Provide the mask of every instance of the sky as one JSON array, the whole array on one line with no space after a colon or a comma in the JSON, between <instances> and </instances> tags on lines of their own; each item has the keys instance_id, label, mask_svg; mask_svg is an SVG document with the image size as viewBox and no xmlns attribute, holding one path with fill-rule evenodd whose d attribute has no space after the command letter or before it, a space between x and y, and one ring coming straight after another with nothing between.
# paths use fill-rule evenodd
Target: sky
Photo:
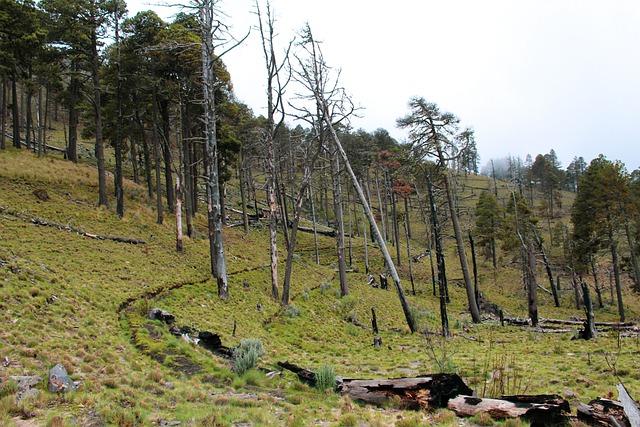
<instances>
[{"instance_id":1,"label":"sky","mask_svg":"<svg viewBox=\"0 0 640 427\"><path fill-rule=\"evenodd\" d=\"M385 2L374 0L270 0L276 16L277 42L282 49L307 21L322 46L327 64L340 69L342 83L357 105L363 108L352 121L352 127L373 130L382 126L400 141L406 140L406 132L395 127L396 119L408 113L407 101L413 96L420 96L459 116L462 125L474 128L482 165L491 158L546 153L553 148L565 167L578 154L588 161L601 153L611 159L623 160L630 171L640 167L640 138L637 126L640 122L640 2L635 0L592 1L588 0L400 0ZM256 114L265 114L265 72L258 33L254 29L245 43L224 57L238 99L251 107ZM256 22L253 0L221 0L221 6L234 35L241 38ZM129 14L152 8L167 20L180 9L161 7L152 0L129 0Z\"/></svg>"}]
</instances>

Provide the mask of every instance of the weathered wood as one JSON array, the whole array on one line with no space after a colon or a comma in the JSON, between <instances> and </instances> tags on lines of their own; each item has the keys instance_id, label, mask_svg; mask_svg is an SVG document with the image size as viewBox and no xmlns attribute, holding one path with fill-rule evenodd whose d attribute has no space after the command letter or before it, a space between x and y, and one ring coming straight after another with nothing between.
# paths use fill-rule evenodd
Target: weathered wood
<instances>
[{"instance_id":1,"label":"weathered wood","mask_svg":"<svg viewBox=\"0 0 640 427\"><path fill-rule=\"evenodd\" d=\"M607 427L621 425L619 426L631 427L631 426L625 414L624 409L621 403L613 400L599 398L593 400L587 404L580 404L577 409L577 419L592 426L598 426Z\"/></svg>"},{"instance_id":2,"label":"weathered wood","mask_svg":"<svg viewBox=\"0 0 640 427\"><path fill-rule=\"evenodd\" d=\"M121 236L105 235L90 233L80 228L72 226L67 224L63 224L36 217L31 217L26 214L16 211L4 206L0 206L0 213L12 216L30 222L35 225L56 228L63 231L74 232L84 237L100 240L109 240L121 243L136 244L146 244L145 240L134 238Z\"/></svg>"},{"instance_id":3,"label":"weathered wood","mask_svg":"<svg viewBox=\"0 0 640 427\"><path fill-rule=\"evenodd\" d=\"M457 374L431 374L409 378L377 379L344 379L339 387L339 391L355 400L378 405L393 403L402 409L422 409L446 407L449 400L460 394L472 394L472 391Z\"/></svg>"},{"instance_id":4,"label":"weathered wood","mask_svg":"<svg viewBox=\"0 0 640 427\"><path fill-rule=\"evenodd\" d=\"M629 422L632 427L640 427L640 411L637 404L631 397L627 391L625 386L620 383L617 387L619 398Z\"/></svg>"},{"instance_id":5,"label":"weathered wood","mask_svg":"<svg viewBox=\"0 0 640 427\"><path fill-rule=\"evenodd\" d=\"M482 413L488 414L495 419L516 418L520 417L530 422L532 426L541 426L559 424L567 421L570 410L568 402L556 395L530 395L504 396L500 399L479 398L465 395L461 395L448 401L448 409L463 417L470 417Z\"/></svg>"},{"instance_id":6,"label":"weathered wood","mask_svg":"<svg viewBox=\"0 0 640 427\"><path fill-rule=\"evenodd\" d=\"M316 377L315 373L307 369L298 366L287 361L283 362L277 362L278 366L282 368L292 372L296 374L301 381L311 386L315 386L316 382Z\"/></svg>"}]
</instances>

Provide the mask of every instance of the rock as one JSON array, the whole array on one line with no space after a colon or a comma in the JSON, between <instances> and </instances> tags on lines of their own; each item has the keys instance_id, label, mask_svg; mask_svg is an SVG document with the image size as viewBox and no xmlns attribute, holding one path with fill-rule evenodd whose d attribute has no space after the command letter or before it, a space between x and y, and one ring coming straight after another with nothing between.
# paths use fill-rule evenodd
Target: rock
<instances>
[{"instance_id":1,"label":"rock","mask_svg":"<svg viewBox=\"0 0 640 427\"><path fill-rule=\"evenodd\" d=\"M160 420L158 424L159 424L160 427L172 427L181 425L181 422L176 420Z\"/></svg>"},{"instance_id":2,"label":"rock","mask_svg":"<svg viewBox=\"0 0 640 427\"><path fill-rule=\"evenodd\" d=\"M34 387L43 380L40 376L10 376L9 379L16 383L18 390L16 394L16 401L19 402L26 398L37 397L39 393L39 389L34 389Z\"/></svg>"},{"instance_id":3,"label":"rock","mask_svg":"<svg viewBox=\"0 0 640 427\"><path fill-rule=\"evenodd\" d=\"M148 318L152 320L159 320L169 325L175 323L175 316L169 312L158 308L152 308L148 313Z\"/></svg>"},{"instance_id":4,"label":"rock","mask_svg":"<svg viewBox=\"0 0 640 427\"><path fill-rule=\"evenodd\" d=\"M567 388L567 389L564 390L563 395L566 399L572 399L577 398L577 397L576 393L571 390Z\"/></svg>"},{"instance_id":5,"label":"rock","mask_svg":"<svg viewBox=\"0 0 640 427\"><path fill-rule=\"evenodd\" d=\"M78 385L72 381L63 365L58 364L49 370L49 381L48 390L53 393L64 393L75 390Z\"/></svg>"}]
</instances>

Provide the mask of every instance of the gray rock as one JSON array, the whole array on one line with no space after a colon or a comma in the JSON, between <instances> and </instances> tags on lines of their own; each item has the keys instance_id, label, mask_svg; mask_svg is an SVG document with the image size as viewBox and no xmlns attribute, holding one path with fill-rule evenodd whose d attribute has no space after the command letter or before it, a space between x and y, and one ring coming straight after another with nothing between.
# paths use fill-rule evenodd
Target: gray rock
<instances>
[{"instance_id":1,"label":"gray rock","mask_svg":"<svg viewBox=\"0 0 640 427\"><path fill-rule=\"evenodd\" d=\"M148 315L149 319L154 320L159 320L165 323L170 325L175 322L175 316L169 312L158 308L153 308L149 310Z\"/></svg>"},{"instance_id":2,"label":"gray rock","mask_svg":"<svg viewBox=\"0 0 640 427\"><path fill-rule=\"evenodd\" d=\"M58 364L49 370L49 379L48 390L53 393L65 393L76 389L76 385L69 376L66 370L63 365Z\"/></svg>"},{"instance_id":3,"label":"gray rock","mask_svg":"<svg viewBox=\"0 0 640 427\"><path fill-rule=\"evenodd\" d=\"M39 393L39 390L33 388L42 381L42 378L38 376L10 376L9 379L16 383L18 389L16 395L16 402L20 402L24 399L37 397Z\"/></svg>"}]
</instances>

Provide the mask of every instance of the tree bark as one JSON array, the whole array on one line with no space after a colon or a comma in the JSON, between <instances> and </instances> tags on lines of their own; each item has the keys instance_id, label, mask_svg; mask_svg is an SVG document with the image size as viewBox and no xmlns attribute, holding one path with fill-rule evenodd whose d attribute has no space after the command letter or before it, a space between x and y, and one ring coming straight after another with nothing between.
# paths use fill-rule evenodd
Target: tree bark
<instances>
[{"instance_id":1,"label":"tree bark","mask_svg":"<svg viewBox=\"0 0 640 427\"><path fill-rule=\"evenodd\" d=\"M407 197L404 198L405 204L405 216L404 220L405 226L405 234L406 244L407 260L408 264L410 281L412 290L412 295L416 295L413 272L411 252L410 237L409 213L408 210Z\"/></svg>"},{"instance_id":2,"label":"tree bark","mask_svg":"<svg viewBox=\"0 0 640 427\"><path fill-rule=\"evenodd\" d=\"M599 309L604 307L602 299L601 290L595 264L593 257L590 257L590 262L591 266L592 276L594 280L594 286L595 288L598 301L598 305Z\"/></svg>"},{"instance_id":3,"label":"tree bark","mask_svg":"<svg viewBox=\"0 0 640 427\"><path fill-rule=\"evenodd\" d=\"M537 232L535 232L536 243L542 255L544 265L551 289L555 307L560 307L559 299L556 287L554 285L554 281L550 263L547 256L541 239Z\"/></svg>"},{"instance_id":4,"label":"tree bark","mask_svg":"<svg viewBox=\"0 0 640 427\"><path fill-rule=\"evenodd\" d=\"M216 128L215 80L214 65L216 58L214 54L214 29L216 25L216 15L214 1L208 1L200 7L200 13L202 32L202 70L205 125L205 141L207 165L207 201L211 264L212 275L216 279L218 290L218 296L222 299L228 299L228 283L222 231L218 161L218 154Z\"/></svg>"},{"instance_id":5,"label":"tree bark","mask_svg":"<svg viewBox=\"0 0 640 427\"><path fill-rule=\"evenodd\" d=\"M158 132L158 117L156 97L156 89L154 85L153 91L152 104L152 137L153 151L155 166L155 185L156 199L157 221L158 225L163 223L163 207L162 198L161 175L161 171L160 146Z\"/></svg>"},{"instance_id":6,"label":"tree bark","mask_svg":"<svg viewBox=\"0 0 640 427\"><path fill-rule=\"evenodd\" d=\"M91 34L91 46L92 50L91 67L91 71L93 87L93 101L95 120L95 153L97 161L98 171L99 198L98 205L108 207L108 203L106 181L106 171L102 125L101 96L100 78L99 74L100 62L98 50L97 29L93 28Z\"/></svg>"},{"instance_id":7,"label":"tree bark","mask_svg":"<svg viewBox=\"0 0 640 427\"><path fill-rule=\"evenodd\" d=\"M122 102L122 93L120 55L120 27L119 2L115 2L114 23L115 31L116 65L117 76L116 93L116 97L117 119L114 145L115 165L114 182L116 201L116 213L121 219L124 215L124 201L123 172L122 168L123 158L122 147L123 143L122 132L123 125Z\"/></svg>"},{"instance_id":8,"label":"tree bark","mask_svg":"<svg viewBox=\"0 0 640 427\"><path fill-rule=\"evenodd\" d=\"M435 244L438 273L438 283L441 325L442 336L446 337L450 336L446 303L447 303L446 280L445 262L440 233L440 227L437 215L437 209L434 197L432 185L430 177L426 175L426 179L430 206L433 240ZM432 276L433 274L433 263L432 265ZM435 296L435 287L434 294Z\"/></svg>"},{"instance_id":9,"label":"tree bark","mask_svg":"<svg viewBox=\"0 0 640 427\"><path fill-rule=\"evenodd\" d=\"M534 327L538 325L537 291L536 270L536 259L533 245L530 241L526 247L527 255L527 276L528 309L531 322Z\"/></svg>"},{"instance_id":10,"label":"tree bark","mask_svg":"<svg viewBox=\"0 0 640 427\"><path fill-rule=\"evenodd\" d=\"M21 148L20 127L20 119L18 98L17 87L17 83L16 81L17 77L15 71L11 79L12 88L12 118L13 140L13 146L19 149Z\"/></svg>"},{"instance_id":11,"label":"tree bark","mask_svg":"<svg viewBox=\"0 0 640 427\"><path fill-rule=\"evenodd\" d=\"M315 261L317 265L320 265L319 251L318 238L315 207L313 190L313 186L309 184L309 198L311 207L312 219L312 224L314 239L314 249Z\"/></svg>"},{"instance_id":12,"label":"tree bark","mask_svg":"<svg viewBox=\"0 0 640 427\"><path fill-rule=\"evenodd\" d=\"M473 323L480 323L481 319L472 283L469 274L461 228L457 214L456 214L449 182L448 172L446 170L443 178L446 196L455 235L458 254L465 284L469 308ZM440 147L438 147L438 153L440 164L444 167L446 164L443 154Z\"/></svg>"},{"instance_id":13,"label":"tree bark","mask_svg":"<svg viewBox=\"0 0 640 427\"><path fill-rule=\"evenodd\" d=\"M609 236L611 257L612 257L612 264L614 276L616 291L618 310L620 321L623 322L625 321L625 314L623 301L619 267L617 248L617 243L614 238L613 233L613 229L610 223L608 229Z\"/></svg>"},{"instance_id":14,"label":"tree bark","mask_svg":"<svg viewBox=\"0 0 640 427\"><path fill-rule=\"evenodd\" d=\"M6 149L6 126L7 104L7 99L6 80L3 76L1 82L2 86L1 90L0 113L0 149Z\"/></svg>"},{"instance_id":15,"label":"tree bark","mask_svg":"<svg viewBox=\"0 0 640 427\"><path fill-rule=\"evenodd\" d=\"M176 225L176 248L177 252L183 252L184 249L183 242L182 211L182 192L180 176L178 172L176 175L175 193L176 195L176 205L175 209Z\"/></svg>"},{"instance_id":16,"label":"tree bark","mask_svg":"<svg viewBox=\"0 0 640 427\"><path fill-rule=\"evenodd\" d=\"M375 221L373 214L355 174L352 169L347 156L333 127L325 100L317 93L315 93L316 100L320 103L323 109L323 116L329 130L338 150L338 152L343 161L367 216L376 240L382 252L387 267L393 279L407 324L412 332L415 332L416 328L412 313L400 282L400 278L384 241Z\"/></svg>"},{"instance_id":17,"label":"tree bark","mask_svg":"<svg viewBox=\"0 0 640 427\"><path fill-rule=\"evenodd\" d=\"M341 296L348 295L348 287L347 283L344 240L344 226L342 204L342 197L340 181L340 162L337 148L331 155L331 172L333 188L333 194L334 212L336 227L336 248L338 260L338 267Z\"/></svg>"}]
</instances>

